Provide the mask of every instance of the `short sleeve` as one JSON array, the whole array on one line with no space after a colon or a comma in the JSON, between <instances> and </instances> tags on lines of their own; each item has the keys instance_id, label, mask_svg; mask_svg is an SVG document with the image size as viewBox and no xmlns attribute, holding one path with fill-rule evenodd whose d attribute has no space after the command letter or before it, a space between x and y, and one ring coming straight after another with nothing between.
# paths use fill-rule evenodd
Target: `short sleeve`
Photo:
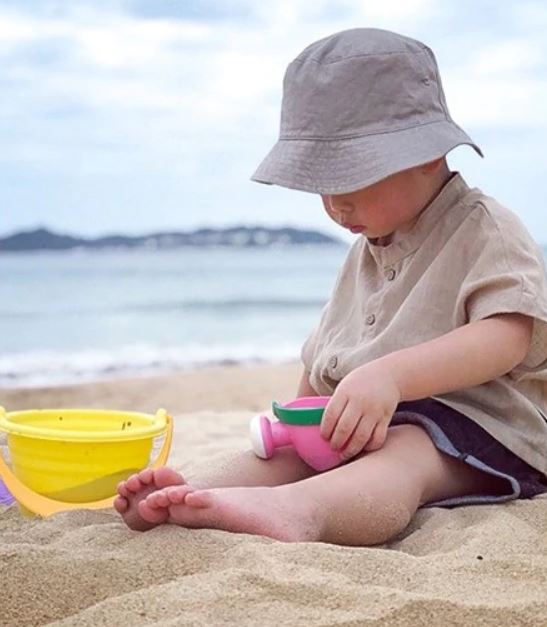
<instances>
[{"instance_id":1,"label":"short sleeve","mask_svg":"<svg viewBox=\"0 0 547 627\"><path fill-rule=\"evenodd\" d=\"M467 322L477 321L493 315L505 313L521 313L534 319L532 340L527 355L517 369L528 371L538 371L547 368L547 278L542 252L515 215L512 220L510 233L505 234L497 222L492 225L487 237L482 236L479 230L475 243L464 254L469 253L472 266L464 281L460 293L460 304L464 309Z\"/></svg>"}]
</instances>

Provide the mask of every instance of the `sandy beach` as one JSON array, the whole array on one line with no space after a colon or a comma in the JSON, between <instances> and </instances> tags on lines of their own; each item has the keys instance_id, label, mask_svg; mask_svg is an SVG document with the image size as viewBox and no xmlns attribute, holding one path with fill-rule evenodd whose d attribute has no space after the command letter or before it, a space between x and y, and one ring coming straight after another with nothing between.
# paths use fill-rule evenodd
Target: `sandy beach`
<instances>
[{"instance_id":1,"label":"sandy beach","mask_svg":"<svg viewBox=\"0 0 547 627\"><path fill-rule=\"evenodd\" d=\"M536 627L547 623L547 497L501 505L465 507L452 510L437 508L421 509L407 530L385 547L353 548L307 543L287 544L260 537L209 530L190 530L164 525L144 534L128 530L114 511L77 511L42 520L21 517L17 507L0 509L0 575L2 583L0 621L1 626L196 625L354 625L396 625L408 627L423 625L524 625ZM283 402L295 397L300 365L294 364L221 367L154 378L103 382L61 388L0 391L0 403L9 410L43 407L102 407L149 411L165 406L175 417L175 435L170 464L183 469L195 461L211 463L224 452L248 446L247 426L250 416L269 407L273 399Z\"/></svg>"}]
</instances>

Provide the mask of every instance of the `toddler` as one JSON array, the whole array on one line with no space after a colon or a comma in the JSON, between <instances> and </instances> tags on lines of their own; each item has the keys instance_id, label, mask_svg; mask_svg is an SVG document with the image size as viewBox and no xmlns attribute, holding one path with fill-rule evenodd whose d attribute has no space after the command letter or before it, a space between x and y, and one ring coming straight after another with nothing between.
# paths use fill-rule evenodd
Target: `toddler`
<instances>
[{"instance_id":1,"label":"toddler","mask_svg":"<svg viewBox=\"0 0 547 627\"><path fill-rule=\"evenodd\" d=\"M193 468L183 477L173 469L145 470L121 483L114 506L131 528L143 530L162 523L259 534L286 541L319 541L348 545L372 545L388 541L405 528L419 507L501 502L547 492L547 284L541 252L516 216L479 190L469 188L460 174L450 171L444 158L452 148L465 143L481 154L480 150L449 115L432 50L416 40L378 29L352 29L310 44L288 67L284 80L280 138L252 177L256 181L319 194L327 214L342 227L360 235L351 248L318 325L302 347L304 370L296 395L331 395L321 425L322 434L347 462L319 475L299 459L291 447L284 447L270 460L259 459L250 450L229 457L217 467Z\"/></svg>"}]
</instances>

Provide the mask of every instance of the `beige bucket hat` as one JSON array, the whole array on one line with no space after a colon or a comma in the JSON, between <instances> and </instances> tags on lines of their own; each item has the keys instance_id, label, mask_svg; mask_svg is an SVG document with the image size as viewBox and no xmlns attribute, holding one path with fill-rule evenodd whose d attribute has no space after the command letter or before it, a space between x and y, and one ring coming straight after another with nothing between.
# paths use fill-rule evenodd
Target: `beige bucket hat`
<instances>
[{"instance_id":1,"label":"beige bucket hat","mask_svg":"<svg viewBox=\"0 0 547 627\"><path fill-rule=\"evenodd\" d=\"M284 77L280 132L279 139L251 177L255 181L320 194L335 194L348 193L370 185L392 174L442 157L458 145L468 144L482 157L482 151L451 118L447 106L436 61L432 51L419 41L380 29L359 28L340 32L311 44L289 64Z\"/></svg>"}]
</instances>

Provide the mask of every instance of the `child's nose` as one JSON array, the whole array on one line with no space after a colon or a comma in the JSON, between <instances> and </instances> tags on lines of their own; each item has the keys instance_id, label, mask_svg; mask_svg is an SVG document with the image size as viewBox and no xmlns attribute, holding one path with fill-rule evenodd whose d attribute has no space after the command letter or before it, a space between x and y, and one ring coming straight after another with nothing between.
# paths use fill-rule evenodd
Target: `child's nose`
<instances>
[{"instance_id":1,"label":"child's nose","mask_svg":"<svg viewBox=\"0 0 547 627\"><path fill-rule=\"evenodd\" d=\"M332 196L327 196L326 201L331 210L336 213L340 215L348 214L352 212L354 208L352 204L338 197Z\"/></svg>"}]
</instances>

